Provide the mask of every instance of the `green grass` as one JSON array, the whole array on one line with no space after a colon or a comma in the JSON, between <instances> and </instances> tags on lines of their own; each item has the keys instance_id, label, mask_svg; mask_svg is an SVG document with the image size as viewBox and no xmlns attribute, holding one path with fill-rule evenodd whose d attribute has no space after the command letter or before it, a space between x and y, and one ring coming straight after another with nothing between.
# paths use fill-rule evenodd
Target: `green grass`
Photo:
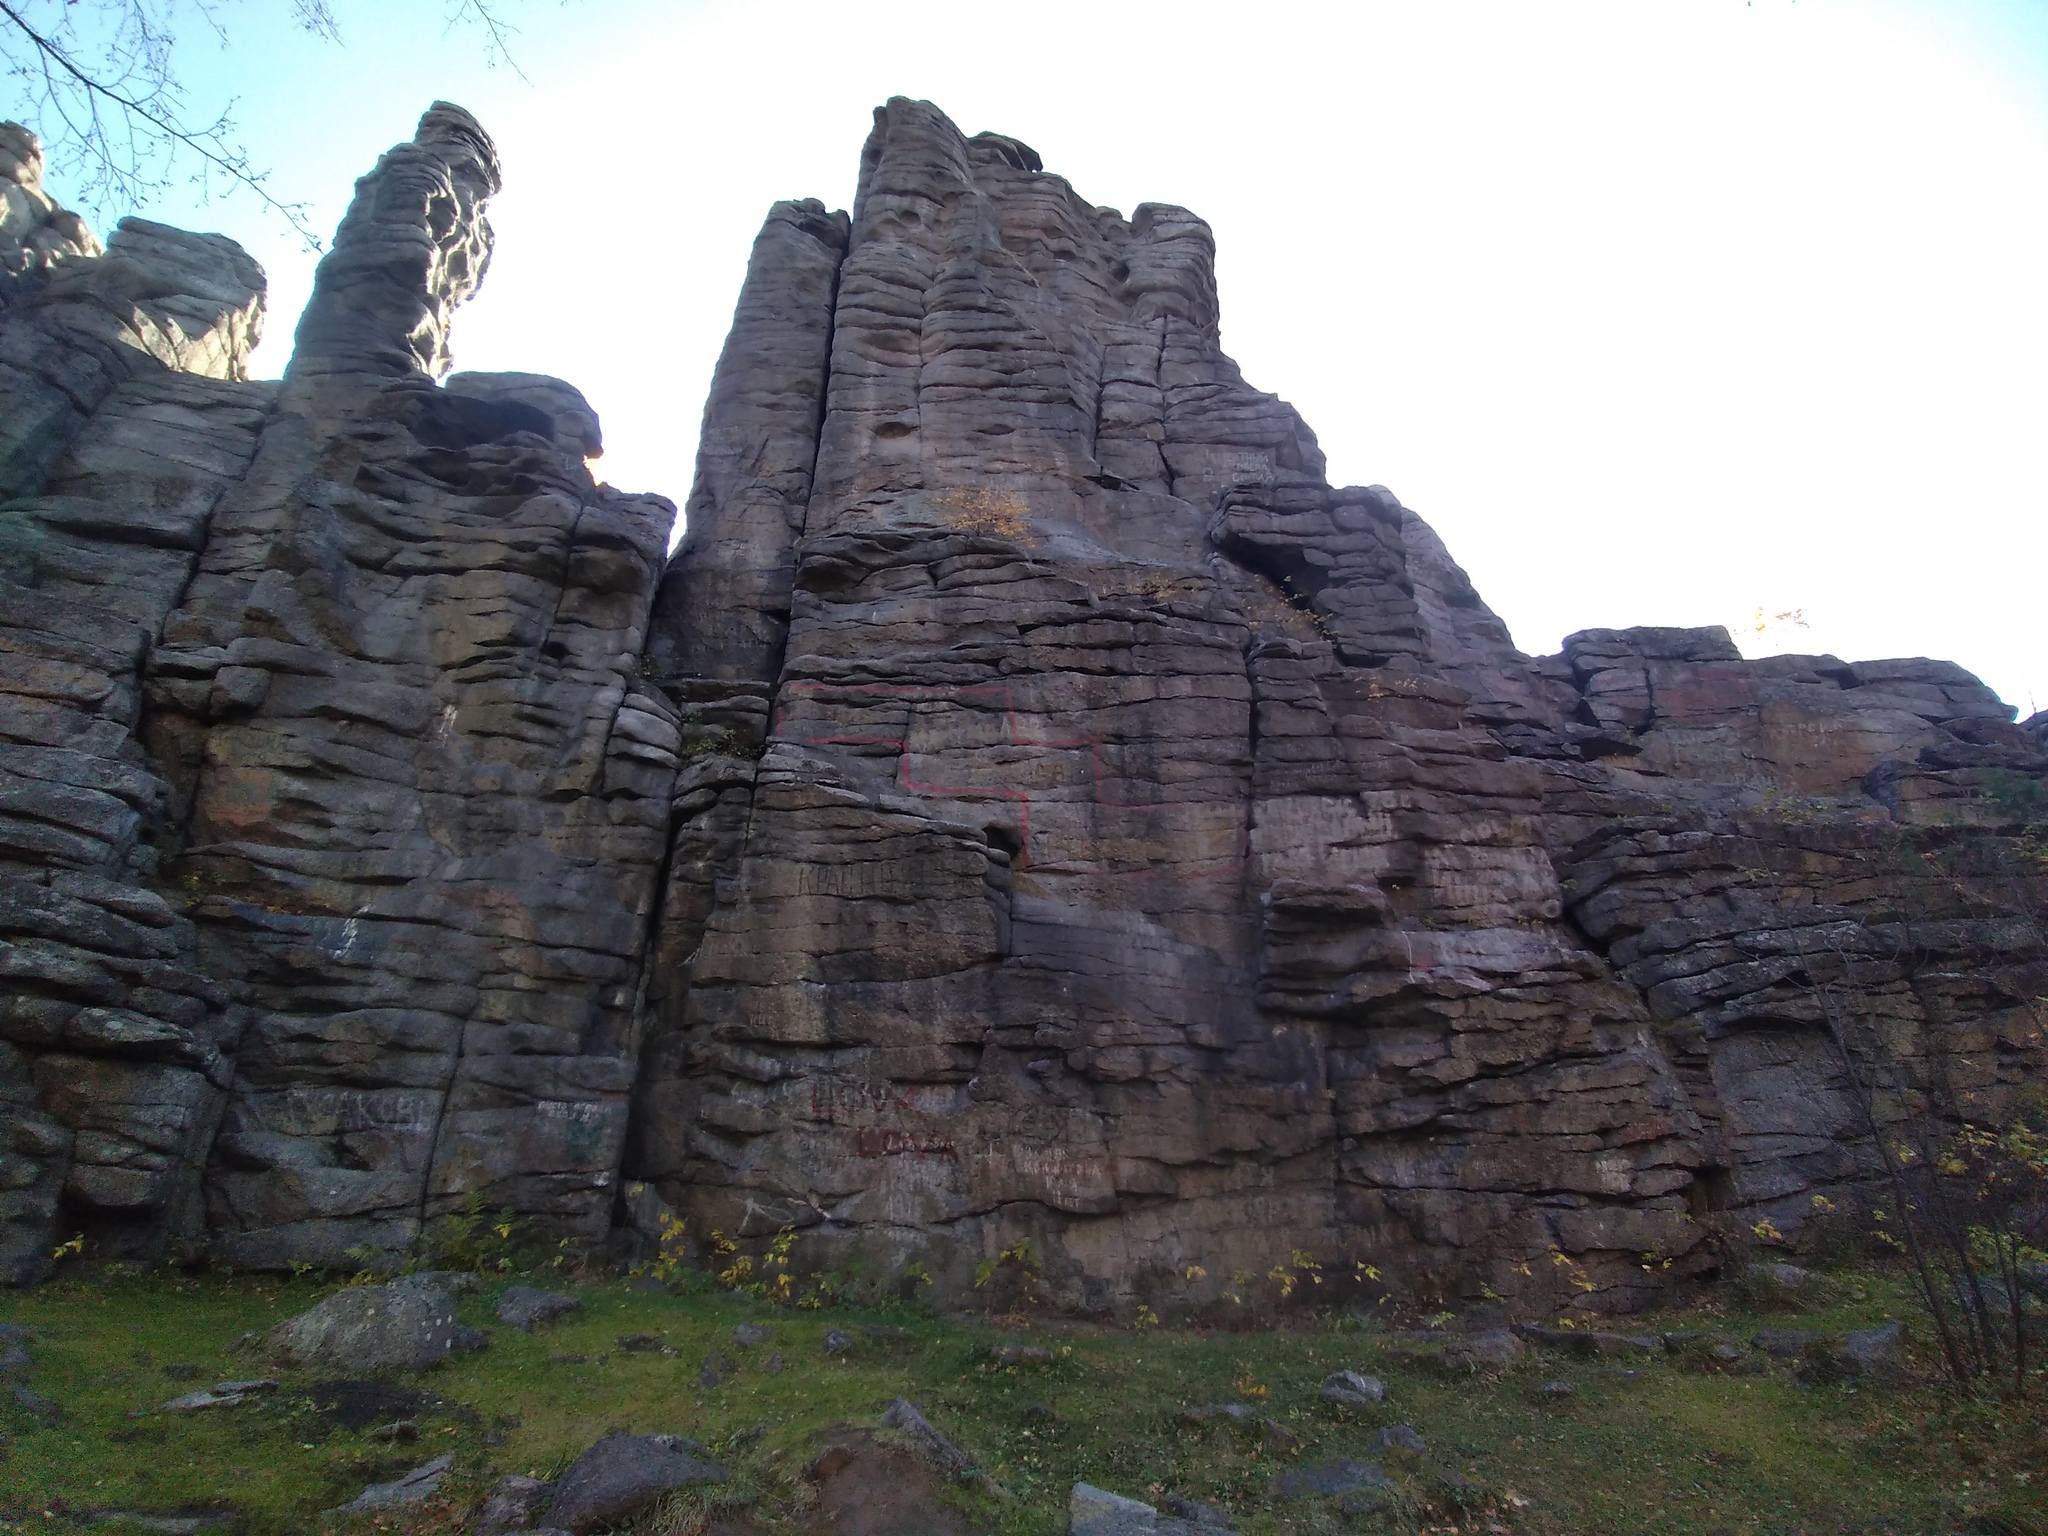
<instances>
[{"instance_id":1,"label":"green grass","mask_svg":"<svg viewBox=\"0 0 2048 1536\"><path fill-rule=\"evenodd\" d=\"M1534 1352L1503 1376L1447 1379L1402 1359L1385 1335L1339 1317L1260 1332L1120 1331L1047 1321L998 1326L897 1313L781 1311L728 1293L647 1294L610 1280L579 1284L583 1313L531 1335L496 1326L490 1350L392 1385L437 1399L415 1410L420 1441L393 1446L320 1411L314 1376L285 1376L277 1395L243 1408L185 1416L131 1415L195 1387L269 1372L235 1340L305 1308L331 1288L316 1283L158 1274L60 1282L0 1299L0 1317L35 1329L36 1388L63 1406L61 1422L42 1428L0 1394L0 1532L83 1529L95 1512L230 1509L248 1533L370 1528L318 1513L446 1450L459 1458L443 1499L384 1526L452 1530L492 1478L510 1471L551 1476L607 1429L691 1434L736 1472L722 1497L748 1505L762 1530L796 1529L789 1512L820 1431L837 1422L871 1422L892 1397L907 1396L1015 1497L960 1494L989 1532L1063 1532L1066 1492L1078 1478L1139 1498L1170 1490L1231 1509L1245 1533L1420 1529L1545 1533L2048 1532L2048 1423L2039 1407L1963 1402L1939 1388L1923 1339L1914 1346L1918 1385L1885 1389L1800 1386L1782 1367L1758 1375L1695 1375L1659 1359L1629 1379L1611 1363ZM1426 1477L1414 1485L1436 1503L1347 1523L1332 1505L1280 1505L1268 1492L1275 1471L1333 1456L1368 1454L1375 1430L1397 1422L1420 1429L1439 1464L1476 1484L1460 1510ZM1799 1315L1692 1314L1622 1322L1627 1330L1712 1325L1745 1339L1758 1325L1852 1328L1912 1314L1905 1291L1885 1275L1843 1281L1838 1305ZM1255 1402L1296 1437L1285 1450L1234 1428L1184 1428L1175 1411L1210 1400ZM1318 1396L1325 1374L1352 1366L1388 1380L1389 1402L1374 1411L1341 1410ZM1022 1337L1054 1348L1052 1364L996 1369L990 1345ZM769 1323L774 1340L747 1352L731 1346L731 1328L747 1320ZM699 1386L699 1368L715 1352L738 1367L724 1385ZM835 1326L860 1340L845 1357L827 1357L820 1339ZM618 1338L653 1334L673 1353L621 1351ZM462 1302L466 1319L489 1325L492 1289ZM1540 1398L1536 1385L1562 1379L1577 1389L1568 1399ZM898 1340L863 1335L870 1322L901 1327ZM667 1511L666 1529L689 1530L686 1512ZM167 1377L164 1366L198 1367L190 1381Z\"/></svg>"}]
</instances>

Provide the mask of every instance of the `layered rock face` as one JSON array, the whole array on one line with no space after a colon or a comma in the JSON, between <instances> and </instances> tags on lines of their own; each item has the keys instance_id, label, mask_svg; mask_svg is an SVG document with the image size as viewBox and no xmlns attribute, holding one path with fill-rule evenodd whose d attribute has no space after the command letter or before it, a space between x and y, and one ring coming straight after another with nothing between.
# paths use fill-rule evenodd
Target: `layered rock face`
<instances>
[{"instance_id":1,"label":"layered rock face","mask_svg":"<svg viewBox=\"0 0 2048 1536\"><path fill-rule=\"evenodd\" d=\"M599 449L594 415L569 385L531 375L458 375L441 387L448 312L476 288L491 244L482 208L499 183L494 150L467 113L438 104L365 180L327 258L283 385L239 383L261 315L261 274L226 241L124 224L103 259L66 261L5 317L9 400L58 401L33 422L10 407L8 472L37 490L5 505L5 837L0 1081L10 1110L6 1267L30 1278L74 1229L105 1254L146 1256L174 1243L247 1265L371 1263L409 1249L424 1220L475 1199L596 1238L609 1226L635 1056L634 999L667 831L674 711L634 679L674 508L594 485L584 460Z\"/></svg>"},{"instance_id":2,"label":"layered rock face","mask_svg":"<svg viewBox=\"0 0 2048 1536\"><path fill-rule=\"evenodd\" d=\"M1586 631L1555 657L1524 657L1427 525L1383 488L1332 488L1312 432L1222 354L1210 231L1186 210L1092 208L1016 139L963 135L929 103L879 110L851 216L795 201L770 211L713 385L683 544L663 566L671 507L592 484L597 419L560 380L445 371L451 313L485 273L496 152L467 114L441 105L358 186L280 386L241 382L262 280L226 243L137 225L24 277L0 319L6 422L5 716L0 1017L6 1264L24 1278L73 1230L110 1255L187 1248L249 1266L385 1262L467 1202L592 1240L629 1215L621 1178L742 1244L794 1228L798 1268L926 1277L946 1297L972 1296L992 1265L1081 1310L1204 1308L1278 1267L1347 1297L1367 1270L1408 1293L1623 1309L1717 1263L1713 1226L1769 1219L1797 1241L1816 1206L1865 1185L1873 1120L2004 1116L2043 1076L2045 732L1943 662L1743 661L1722 631Z\"/></svg>"},{"instance_id":3,"label":"layered rock face","mask_svg":"<svg viewBox=\"0 0 2048 1536\"><path fill-rule=\"evenodd\" d=\"M760 238L707 412L700 477L648 648L673 699L712 728L684 769L630 1164L709 1229L755 1235L793 1224L816 1265L923 1266L951 1294L1022 1238L1056 1294L1078 1306L1201 1305L1303 1252L1462 1293L1625 1307L1713 1257L1701 1243L1711 1211L1799 1230L1816 1194L1860 1177L1860 1123L1825 1014L1880 1012L1890 1046L1995 1098L2039 1071L2040 913L2009 891L1985 913L1903 862L1975 821L1971 858L2018 851L2022 825L1982 795L1982 768L2038 781L2040 746L1974 678L1938 663L1742 662L1722 631L1585 633L1559 658L1524 658L1429 529L1383 488L1331 488L1313 436L1286 404L1248 388L1220 348L1210 232L1185 210L1092 208L1014 139L963 136L930 105L897 100L878 114L849 227L806 205L779 205Z\"/></svg>"}]
</instances>

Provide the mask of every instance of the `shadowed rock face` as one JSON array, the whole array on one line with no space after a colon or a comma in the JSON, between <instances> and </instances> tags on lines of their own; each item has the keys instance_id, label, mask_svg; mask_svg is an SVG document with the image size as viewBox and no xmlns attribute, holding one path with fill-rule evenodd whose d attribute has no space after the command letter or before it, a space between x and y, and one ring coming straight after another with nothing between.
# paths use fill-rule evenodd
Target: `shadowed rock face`
<instances>
[{"instance_id":1,"label":"shadowed rock face","mask_svg":"<svg viewBox=\"0 0 2048 1536\"><path fill-rule=\"evenodd\" d=\"M240 383L261 279L225 242L137 225L25 278L0 316L0 388L56 404L5 439L0 832L0 1130L11 1136L0 1257L22 1279L69 1229L115 1254L190 1247L251 1267L399 1255L437 1218L477 1199L592 1240L626 1217L617 1179L645 1180L702 1235L796 1232L799 1268L925 1269L940 1293L969 1296L990 1261L1075 1308L1203 1307L1304 1252L1348 1296L1355 1261L1402 1285L1539 1306L1627 1307L1712 1264L1711 1217L1800 1231L1819 1193L1848 1197L1868 1175L1866 1111L1998 1117L2040 1072L2042 732L1947 663L1740 658L1723 630L1586 631L1548 659L1522 656L1427 525L1383 488L1330 487L1313 434L1220 352L1211 233L1184 209L1090 207L1016 139L963 135L928 103L879 110L851 217L798 201L770 210L711 391L685 540L663 569L670 505L592 483L597 418L560 380L444 372L450 316L486 267L496 152L467 114L441 104L358 185L280 386ZM137 317L91 331L60 294L106 291ZM1835 1038L1886 1056L1846 1075Z\"/></svg>"},{"instance_id":2,"label":"shadowed rock face","mask_svg":"<svg viewBox=\"0 0 2048 1536\"><path fill-rule=\"evenodd\" d=\"M5 353L27 393L81 359L115 381L25 444L6 471L28 476L63 433L53 476L0 511L11 559L0 617L9 670L0 759L6 775L0 1095L13 1137L4 1260L20 1278L39 1272L55 1235L83 1229L101 1252L146 1256L173 1242L249 1266L352 1262L406 1251L427 1219L475 1197L595 1238L608 1230L636 1053L634 999L667 833L675 711L634 679L674 508L593 484L596 419L570 386L533 375L462 375L445 387L447 314L476 288L490 243L483 202L498 184L491 142L461 109L438 104L365 180L325 262L284 384L236 384L261 309L261 274L225 241L124 224L105 259L62 262L40 292L6 312ZM104 312L109 289L138 316L80 341L65 305ZM216 314L212 331L185 325L183 352L155 346L163 315ZM237 306L226 280L252 277Z\"/></svg>"}]
</instances>

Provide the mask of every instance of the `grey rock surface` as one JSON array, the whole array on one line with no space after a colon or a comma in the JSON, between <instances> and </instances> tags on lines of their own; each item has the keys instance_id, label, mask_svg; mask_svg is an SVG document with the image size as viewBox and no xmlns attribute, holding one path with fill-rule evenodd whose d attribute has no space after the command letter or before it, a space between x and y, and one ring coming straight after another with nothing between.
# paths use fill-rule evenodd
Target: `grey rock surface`
<instances>
[{"instance_id":1,"label":"grey rock surface","mask_svg":"<svg viewBox=\"0 0 2048 1536\"><path fill-rule=\"evenodd\" d=\"M1187 209L1095 207L1015 138L964 134L929 102L879 109L850 214L799 200L769 210L709 395L684 540L668 554L673 505L594 481L602 428L573 385L526 372L450 374L454 317L488 270L498 151L474 118L441 102L364 177L320 270L282 383L248 380L265 283L233 242L126 219L104 246L45 195L33 136L0 127L0 1144L0 1279L33 1282L73 1233L95 1258L400 1270L447 1219L480 1209L642 1262L700 1252L682 1232L794 1237L793 1272L923 1267L934 1300L1118 1314L1225 1307L1229 1276L1299 1251L1324 1279L1362 1272L1530 1317L1631 1310L1717 1265L1700 1212L1779 1234L1795 1260L1881 1182L1854 1083L1878 1082L1877 1112L1999 1124L2048 1069L2023 1009L2048 969L2030 821L2048 790L2048 735L1950 662L1742 656L1724 629L1586 629L1549 657L1523 654L1425 521L1384 487L1334 487L1309 427L1224 354L1212 232ZM1499 1369L1521 1345L1479 1330L1428 1347L1452 1369ZM1841 1016L1859 1021L1851 1074L1832 1040Z\"/></svg>"},{"instance_id":2,"label":"grey rock surface","mask_svg":"<svg viewBox=\"0 0 2048 1536\"><path fill-rule=\"evenodd\" d=\"M1086 1483L1075 1483L1070 1493L1068 1509L1068 1536L1144 1536L1144 1532L1164 1536L1192 1536L1199 1532L1229 1532L1227 1518L1205 1506L1197 1506L1208 1518L1183 1517L1172 1513L1162 1515L1156 1506L1115 1494Z\"/></svg>"},{"instance_id":3,"label":"grey rock surface","mask_svg":"<svg viewBox=\"0 0 2048 1536\"><path fill-rule=\"evenodd\" d=\"M528 1331L580 1310L582 1304L579 1298L559 1292L550 1292L527 1286L511 1286L499 1297L494 1310L495 1315L502 1323Z\"/></svg>"},{"instance_id":4,"label":"grey rock surface","mask_svg":"<svg viewBox=\"0 0 2048 1536\"><path fill-rule=\"evenodd\" d=\"M453 1454L448 1454L434 1459L387 1483L369 1485L354 1499L336 1509L331 1513L360 1513L393 1506L422 1502L436 1493L454 1461Z\"/></svg>"},{"instance_id":5,"label":"grey rock surface","mask_svg":"<svg viewBox=\"0 0 2048 1536\"><path fill-rule=\"evenodd\" d=\"M1445 1344L1441 1354L1446 1367L1471 1371L1500 1371L1517 1362L1525 1352L1522 1342L1513 1331L1503 1328L1485 1330L1476 1334L1452 1336Z\"/></svg>"},{"instance_id":6,"label":"grey rock surface","mask_svg":"<svg viewBox=\"0 0 2048 1536\"><path fill-rule=\"evenodd\" d=\"M954 1477L963 1476L972 1470L972 1460L931 1424L914 1404L900 1398L891 1402L882 1414L882 1424L907 1437L934 1467Z\"/></svg>"},{"instance_id":7,"label":"grey rock surface","mask_svg":"<svg viewBox=\"0 0 2048 1536\"><path fill-rule=\"evenodd\" d=\"M1798 1358L1823 1337L1811 1329L1761 1329L1751 1337L1752 1346L1775 1359L1786 1360Z\"/></svg>"},{"instance_id":8,"label":"grey rock surface","mask_svg":"<svg viewBox=\"0 0 2048 1536\"><path fill-rule=\"evenodd\" d=\"M500 1478L491 1488L471 1527L471 1536L507 1536L511 1532L529 1529L543 1516L553 1495L553 1483L528 1476L512 1474Z\"/></svg>"},{"instance_id":9,"label":"grey rock surface","mask_svg":"<svg viewBox=\"0 0 2048 1536\"><path fill-rule=\"evenodd\" d=\"M1379 1463L1339 1458L1280 1473L1274 1477L1271 1485L1274 1496L1284 1502L1293 1503L1360 1492L1390 1489L1394 1486Z\"/></svg>"},{"instance_id":10,"label":"grey rock surface","mask_svg":"<svg viewBox=\"0 0 2048 1536\"><path fill-rule=\"evenodd\" d=\"M1351 1406L1374 1406L1383 1402L1387 1394L1386 1384L1379 1378L1348 1370L1331 1373L1324 1382L1320 1393L1324 1398Z\"/></svg>"},{"instance_id":11,"label":"grey rock surface","mask_svg":"<svg viewBox=\"0 0 2048 1536\"><path fill-rule=\"evenodd\" d=\"M1872 1328L1850 1332L1842 1341L1840 1351L1845 1367L1845 1375L1883 1381L1901 1376L1904 1361L1905 1331L1901 1323L1893 1321Z\"/></svg>"},{"instance_id":12,"label":"grey rock surface","mask_svg":"<svg viewBox=\"0 0 2048 1536\"><path fill-rule=\"evenodd\" d=\"M16 1377L25 1378L33 1373L35 1364L32 1346L34 1332L26 1325L11 1323L0 1323L0 1377Z\"/></svg>"},{"instance_id":13,"label":"grey rock surface","mask_svg":"<svg viewBox=\"0 0 2048 1536\"><path fill-rule=\"evenodd\" d=\"M164 1403L159 1411L171 1413L183 1413L241 1406L255 1398L268 1395L277 1389L279 1383L273 1378L221 1382L212 1387L179 1396Z\"/></svg>"},{"instance_id":14,"label":"grey rock surface","mask_svg":"<svg viewBox=\"0 0 2048 1536\"><path fill-rule=\"evenodd\" d=\"M1515 1330L1521 1339L1544 1348L1589 1357L1656 1355L1663 1352L1665 1345L1661 1337L1649 1335L1627 1335L1594 1329L1565 1329L1523 1324Z\"/></svg>"},{"instance_id":15,"label":"grey rock surface","mask_svg":"<svg viewBox=\"0 0 2048 1536\"><path fill-rule=\"evenodd\" d=\"M481 1347L479 1332L460 1323L451 1297L427 1286L392 1284L343 1288L301 1314L275 1326L263 1338L263 1348L270 1357L288 1368L372 1373L422 1370L441 1364L453 1354Z\"/></svg>"},{"instance_id":16,"label":"grey rock surface","mask_svg":"<svg viewBox=\"0 0 2048 1536\"><path fill-rule=\"evenodd\" d=\"M674 1449L664 1437L615 1434L606 1435L581 1454L556 1483L546 1511L546 1523L577 1535L622 1522L641 1512L667 1492L690 1485L723 1481L723 1469Z\"/></svg>"},{"instance_id":17,"label":"grey rock surface","mask_svg":"<svg viewBox=\"0 0 2048 1536\"><path fill-rule=\"evenodd\" d=\"M1409 1425L1384 1426L1375 1436L1375 1447L1381 1454L1396 1453L1419 1457L1427 1453L1427 1445L1423 1436Z\"/></svg>"}]
</instances>

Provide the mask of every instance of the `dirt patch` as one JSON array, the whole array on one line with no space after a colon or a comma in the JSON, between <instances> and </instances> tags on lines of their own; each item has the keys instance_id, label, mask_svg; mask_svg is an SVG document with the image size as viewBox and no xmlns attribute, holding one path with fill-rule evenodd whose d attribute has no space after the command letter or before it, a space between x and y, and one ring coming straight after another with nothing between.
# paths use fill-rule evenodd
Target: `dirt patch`
<instances>
[{"instance_id":1,"label":"dirt patch","mask_svg":"<svg viewBox=\"0 0 2048 1536\"><path fill-rule=\"evenodd\" d=\"M479 1418L470 1407L382 1379L347 1380L335 1379L315 1382L307 1394L318 1417L330 1428L357 1431L398 1421L439 1418L474 1424Z\"/></svg>"},{"instance_id":2,"label":"dirt patch","mask_svg":"<svg viewBox=\"0 0 2048 1536\"><path fill-rule=\"evenodd\" d=\"M923 1457L912 1449L883 1441L870 1431L850 1428L833 1431L804 1474L816 1485L819 1499L811 1519L803 1528L808 1536L966 1536L968 1527L961 1512L942 1501L942 1483Z\"/></svg>"}]
</instances>

